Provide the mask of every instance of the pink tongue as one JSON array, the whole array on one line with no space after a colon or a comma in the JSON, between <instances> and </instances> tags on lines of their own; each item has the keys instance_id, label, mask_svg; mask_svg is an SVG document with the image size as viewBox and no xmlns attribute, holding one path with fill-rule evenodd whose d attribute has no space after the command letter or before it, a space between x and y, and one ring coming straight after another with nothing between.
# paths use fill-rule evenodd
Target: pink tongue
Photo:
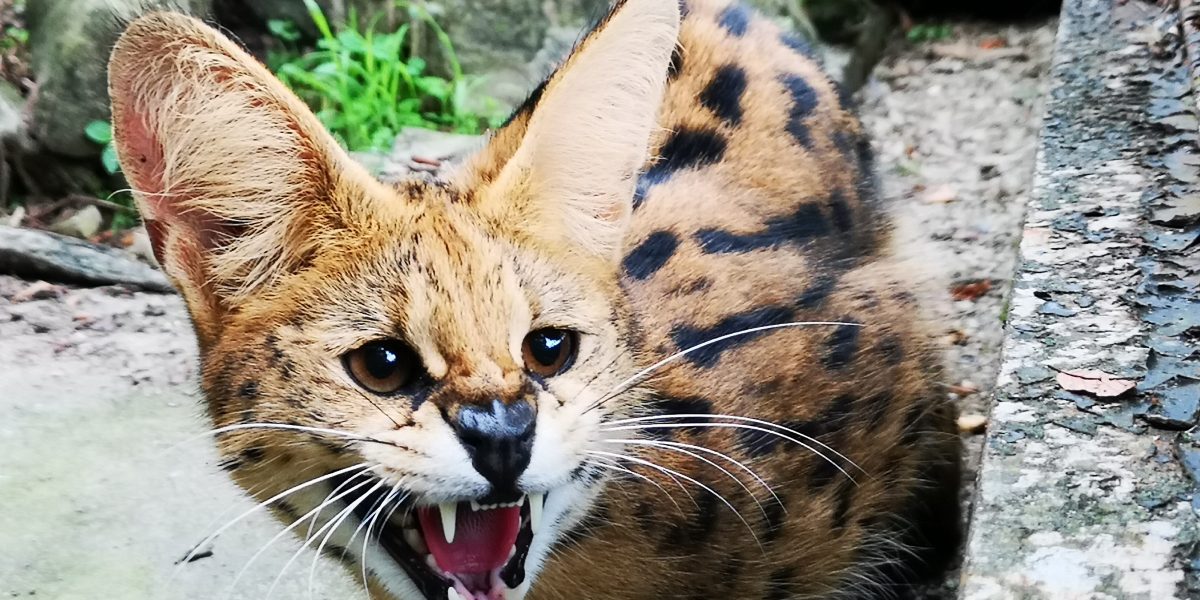
<instances>
[{"instance_id":1,"label":"pink tongue","mask_svg":"<svg viewBox=\"0 0 1200 600\"><path fill-rule=\"evenodd\" d=\"M445 540L440 513L436 508L422 508L418 510L418 518L426 543L440 568L452 574L485 573L503 566L507 561L520 529L520 507L473 511L467 503L460 503L457 512L456 532L452 543Z\"/></svg>"}]
</instances>

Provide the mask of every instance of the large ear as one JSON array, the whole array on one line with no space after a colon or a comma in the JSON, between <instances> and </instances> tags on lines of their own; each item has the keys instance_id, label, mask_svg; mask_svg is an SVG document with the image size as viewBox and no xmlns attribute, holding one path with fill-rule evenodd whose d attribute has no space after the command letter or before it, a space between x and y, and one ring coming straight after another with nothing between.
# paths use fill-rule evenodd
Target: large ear
<instances>
[{"instance_id":1,"label":"large ear","mask_svg":"<svg viewBox=\"0 0 1200 600\"><path fill-rule=\"evenodd\" d=\"M571 247L616 260L629 216L638 172L647 159L649 142L656 126L672 55L677 43L681 14L677 0L622 0L547 82L535 102L523 135L496 179L482 191L483 209L498 212L511 222L514 218L535 229L534 234L564 234ZM503 131L493 140L494 145L512 144ZM503 148L488 148L484 152L504 152Z\"/></svg>"},{"instance_id":2,"label":"large ear","mask_svg":"<svg viewBox=\"0 0 1200 600\"><path fill-rule=\"evenodd\" d=\"M116 44L108 66L116 149L151 237L156 257L187 299L198 327L210 334L224 312L288 274L302 269L338 232L354 226L348 217L364 212L347 204L364 201L363 184L372 180L352 163L303 103L273 77L263 66L225 37L192 17L169 13L151 13L132 22ZM345 189L352 179L359 193Z\"/></svg>"}]
</instances>

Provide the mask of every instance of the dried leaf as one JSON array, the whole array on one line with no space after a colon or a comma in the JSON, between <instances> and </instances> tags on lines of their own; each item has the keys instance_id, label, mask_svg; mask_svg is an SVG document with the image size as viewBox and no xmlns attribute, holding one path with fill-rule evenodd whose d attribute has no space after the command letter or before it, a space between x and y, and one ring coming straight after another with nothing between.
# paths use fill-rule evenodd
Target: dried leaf
<instances>
[{"instance_id":1,"label":"dried leaf","mask_svg":"<svg viewBox=\"0 0 1200 600\"><path fill-rule=\"evenodd\" d=\"M962 300L975 301L989 292L993 286L992 280L982 279L980 280L973 280L957 283L951 289L952 295L955 300Z\"/></svg>"},{"instance_id":2,"label":"dried leaf","mask_svg":"<svg viewBox=\"0 0 1200 600\"><path fill-rule=\"evenodd\" d=\"M1069 391L1087 393L1100 398L1114 398L1122 395L1136 388L1136 380L1123 379L1111 374L1096 370L1082 370L1080 371L1061 371L1056 375L1056 380L1063 389Z\"/></svg>"},{"instance_id":3,"label":"dried leaf","mask_svg":"<svg viewBox=\"0 0 1200 600\"><path fill-rule=\"evenodd\" d=\"M1006 48L1008 44L1006 39L999 37L991 37L983 40L980 44L980 48L989 50L1002 48Z\"/></svg>"}]
</instances>

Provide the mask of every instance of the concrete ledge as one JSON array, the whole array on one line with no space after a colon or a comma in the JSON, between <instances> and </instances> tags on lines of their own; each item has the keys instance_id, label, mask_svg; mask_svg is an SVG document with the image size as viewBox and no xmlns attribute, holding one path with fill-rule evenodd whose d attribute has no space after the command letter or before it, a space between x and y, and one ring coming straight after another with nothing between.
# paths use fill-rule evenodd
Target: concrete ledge
<instances>
[{"instance_id":1,"label":"concrete ledge","mask_svg":"<svg viewBox=\"0 0 1200 600\"><path fill-rule=\"evenodd\" d=\"M1022 598L1070 599L1117 598L1160 599L1198 597L1191 570L1198 529L1191 502L1194 486L1181 464L1191 439L1182 431L1194 426L1199 409L1187 411L1190 380L1185 365L1197 358L1188 345L1188 290L1200 272L1186 214L1168 224L1158 217L1174 206L1186 213L1188 186L1200 182L1196 122L1179 13L1150 3L1111 0L1066 0L1061 22L1034 182L1011 301L1004 352L972 518L961 596L971 600ZM1135 393L1108 399L1065 391L1055 380L1059 371L1093 369L1140 382ZM1158 305L1183 299L1165 316ZM1164 373L1163 358L1170 358L1175 369Z\"/></svg>"}]
</instances>

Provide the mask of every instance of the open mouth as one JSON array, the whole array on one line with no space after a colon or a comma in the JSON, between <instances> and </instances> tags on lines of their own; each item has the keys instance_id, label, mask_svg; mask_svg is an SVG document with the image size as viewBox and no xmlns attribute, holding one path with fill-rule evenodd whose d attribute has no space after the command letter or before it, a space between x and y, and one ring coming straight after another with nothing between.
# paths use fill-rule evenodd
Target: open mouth
<instances>
[{"instance_id":1,"label":"open mouth","mask_svg":"<svg viewBox=\"0 0 1200 600\"><path fill-rule=\"evenodd\" d=\"M515 590L525 581L525 563L535 531L540 521L545 499L545 494L529 494L497 502L492 498L442 503L437 505L388 507L384 514L393 514L381 528L373 528L382 547L404 571L428 600L515 600L521 597ZM371 513L381 509L383 497L381 493L379 498L369 498L357 504L355 511L360 519L369 519Z\"/></svg>"}]
</instances>

